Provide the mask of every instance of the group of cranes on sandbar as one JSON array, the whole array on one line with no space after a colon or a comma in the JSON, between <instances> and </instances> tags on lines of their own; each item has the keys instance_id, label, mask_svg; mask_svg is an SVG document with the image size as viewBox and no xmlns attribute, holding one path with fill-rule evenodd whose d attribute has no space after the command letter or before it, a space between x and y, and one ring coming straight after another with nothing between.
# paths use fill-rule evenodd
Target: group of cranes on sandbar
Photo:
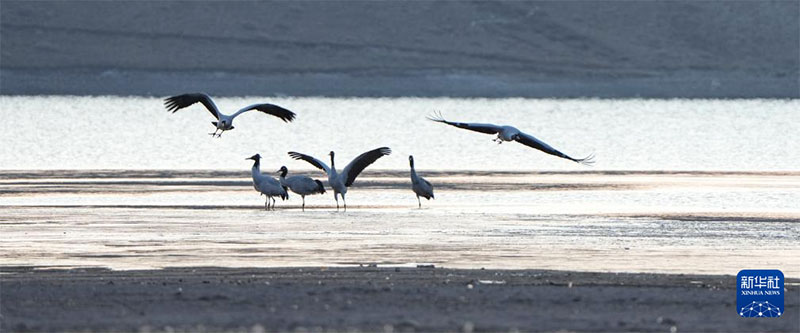
<instances>
[{"instance_id":1,"label":"group of cranes on sandbar","mask_svg":"<svg viewBox=\"0 0 800 333\"><path fill-rule=\"evenodd\" d=\"M260 164L261 156L257 154L246 158L255 161L251 169L254 189L266 197L265 210L274 210L276 197L286 200L290 190L303 198L302 210L305 206L305 196L326 193L325 186L321 181L302 175L287 177L288 169L284 165L276 172L280 174L279 180L261 172ZM165 106L168 111L175 112L199 102L218 120L211 123L215 126L215 131L208 134L218 138L226 131L234 129L233 120L239 115L245 112L255 110L277 117L286 122L290 122L295 119L295 113L277 105L264 103L247 106L230 115L221 113L211 98L204 93L192 93L165 98ZM336 170L333 150L329 154L331 163L330 167L320 160L308 155L291 151L287 153L295 160L302 160L325 172L328 177L328 184L333 190L337 208L339 210L339 196L341 196L345 212L347 208L345 196L347 190L354 182L356 178L365 168L384 156L391 154L389 147L381 147L363 153L350 162L340 173ZM592 165L594 161L594 154L579 159L573 158L553 148L542 141L511 126L504 126L485 123L471 123L451 122L444 119L439 112L432 117L428 117L429 120L460 128L487 134L498 135L492 140L500 144L511 140L552 155L585 165ZM421 209L421 198L428 200L434 198L433 185L418 174L415 169L413 156L409 156L411 187L418 200L418 205Z\"/></svg>"}]
</instances>

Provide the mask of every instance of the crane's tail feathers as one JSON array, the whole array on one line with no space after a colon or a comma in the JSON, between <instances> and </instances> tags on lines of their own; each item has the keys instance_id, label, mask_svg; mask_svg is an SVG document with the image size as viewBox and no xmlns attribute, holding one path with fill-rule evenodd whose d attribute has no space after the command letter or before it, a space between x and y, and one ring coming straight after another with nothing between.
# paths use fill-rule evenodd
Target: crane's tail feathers
<instances>
[{"instance_id":1,"label":"crane's tail feathers","mask_svg":"<svg viewBox=\"0 0 800 333\"><path fill-rule=\"evenodd\" d=\"M587 156L583 158L579 159L574 159L572 160L576 162L587 166L593 166L595 162L594 157L595 159L595 155L596 154L592 153Z\"/></svg>"},{"instance_id":2,"label":"crane's tail feathers","mask_svg":"<svg viewBox=\"0 0 800 333\"><path fill-rule=\"evenodd\" d=\"M443 117L440 111L434 111L433 115L432 115L425 117L429 120L437 122L441 122L446 123L446 121Z\"/></svg>"},{"instance_id":3,"label":"crane's tail feathers","mask_svg":"<svg viewBox=\"0 0 800 333\"><path fill-rule=\"evenodd\" d=\"M313 180L316 182L317 186L317 193L323 194L326 192L324 186L322 182L318 180Z\"/></svg>"}]
</instances>

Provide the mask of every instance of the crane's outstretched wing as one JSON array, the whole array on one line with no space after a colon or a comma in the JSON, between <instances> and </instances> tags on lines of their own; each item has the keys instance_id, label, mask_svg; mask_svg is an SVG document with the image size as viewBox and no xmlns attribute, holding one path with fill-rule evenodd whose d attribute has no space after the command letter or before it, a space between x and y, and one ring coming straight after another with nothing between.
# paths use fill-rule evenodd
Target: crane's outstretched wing
<instances>
[{"instance_id":1,"label":"crane's outstretched wing","mask_svg":"<svg viewBox=\"0 0 800 333\"><path fill-rule=\"evenodd\" d=\"M573 158L553 148L547 144L540 140L530 135L520 132L520 134L516 136L515 141L525 145L539 150L552 155L563 158L582 164L591 166L594 162L594 155L592 154L584 158L578 159Z\"/></svg>"},{"instance_id":2,"label":"crane's outstretched wing","mask_svg":"<svg viewBox=\"0 0 800 333\"><path fill-rule=\"evenodd\" d=\"M311 156L296 152L288 152L288 155L294 159L298 160L302 160L307 162L316 167L322 170L327 174L331 173L330 172L330 168L323 162Z\"/></svg>"},{"instance_id":3,"label":"crane's outstretched wing","mask_svg":"<svg viewBox=\"0 0 800 333\"><path fill-rule=\"evenodd\" d=\"M254 104L241 109L232 115L232 118L234 118L240 114L248 111L255 110L277 117L286 122L291 122L295 118L296 114L293 112L279 106L273 104L263 103L261 104Z\"/></svg>"},{"instance_id":4,"label":"crane's outstretched wing","mask_svg":"<svg viewBox=\"0 0 800 333\"><path fill-rule=\"evenodd\" d=\"M342 174L346 180L344 185L350 187L358 175L368 166L373 163L382 156L388 155L391 153L391 149L387 147L381 147L361 154L348 164L343 170Z\"/></svg>"},{"instance_id":5,"label":"crane's outstretched wing","mask_svg":"<svg viewBox=\"0 0 800 333\"><path fill-rule=\"evenodd\" d=\"M443 123L460 128L474 131L487 134L495 134L499 133L502 129L502 127L497 125L492 124L478 123L466 123L454 122L446 121L441 115L441 113L438 113L433 116L426 117L427 119L433 121Z\"/></svg>"},{"instance_id":6,"label":"crane's outstretched wing","mask_svg":"<svg viewBox=\"0 0 800 333\"><path fill-rule=\"evenodd\" d=\"M202 103L211 114L217 119L219 119L219 110L211 98L211 97L203 93L194 93L190 94L186 94L174 96L166 98L164 103L168 111L175 112L180 109L187 107L198 102Z\"/></svg>"}]
</instances>

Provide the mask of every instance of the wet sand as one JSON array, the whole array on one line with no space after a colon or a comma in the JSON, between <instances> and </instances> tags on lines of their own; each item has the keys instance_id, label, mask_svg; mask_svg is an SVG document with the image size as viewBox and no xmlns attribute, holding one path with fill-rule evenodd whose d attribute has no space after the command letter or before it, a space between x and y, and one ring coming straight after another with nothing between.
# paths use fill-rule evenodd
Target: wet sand
<instances>
[{"instance_id":1,"label":"wet sand","mask_svg":"<svg viewBox=\"0 0 800 333\"><path fill-rule=\"evenodd\" d=\"M195 267L134 271L114 271L99 269L45 270L4 267L2 278L2 331L252 331L378 331L391 332L424 331L681 331L761 331L796 332L800 328L798 279L787 279L786 311L780 319L746 319L737 317L735 301L735 276L590 273L536 270L459 270L435 268L391 268L369 267L341 268L242 268Z\"/></svg>"}]
</instances>

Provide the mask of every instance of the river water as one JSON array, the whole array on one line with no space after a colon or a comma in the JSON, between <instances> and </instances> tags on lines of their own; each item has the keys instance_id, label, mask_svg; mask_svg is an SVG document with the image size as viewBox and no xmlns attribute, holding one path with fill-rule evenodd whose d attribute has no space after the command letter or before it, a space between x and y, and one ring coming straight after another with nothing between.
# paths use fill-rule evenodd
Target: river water
<instances>
[{"instance_id":1,"label":"river water","mask_svg":"<svg viewBox=\"0 0 800 333\"><path fill-rule=\"evenodd\" d=\"M429 264L465 268L537 268L569 270L733 274L744 268L778 268L788 276L800 277L800 162L798 101L764 100L717 101L695 100L569 100L245 98L220 99L217 104L226 111L261 100L277 103L298 112L297 122L289 124L253 112L236 120L236 129L218 139L209 137L211 117L198 106L169 115L155 98L85 97L5 97L0 97L4 120L0 153L0 266L106 267L128 269L180 266L276 266L403 265ZM307 197L308 209L301 212L299 195L278 203L278 211L264 212L263 199L250 186L248 156L260 152L265 173L286 164L293 171L324 180L322 173L284 155L290 149L321 157L335 149L341 166L360 152L381 146L390 146L394 153L379 160L358 179L348 193L348 212L337 212L331 193ZM515 143L494 144L489 136L426 121L425 116L438 110L451 120L513 124L571 155L597 154L597 164L591 168L546 155ZM407 177L407 154L414 154L418 171L435 185L437 198L418 208Z\"/></svg>"}]
</instances>

